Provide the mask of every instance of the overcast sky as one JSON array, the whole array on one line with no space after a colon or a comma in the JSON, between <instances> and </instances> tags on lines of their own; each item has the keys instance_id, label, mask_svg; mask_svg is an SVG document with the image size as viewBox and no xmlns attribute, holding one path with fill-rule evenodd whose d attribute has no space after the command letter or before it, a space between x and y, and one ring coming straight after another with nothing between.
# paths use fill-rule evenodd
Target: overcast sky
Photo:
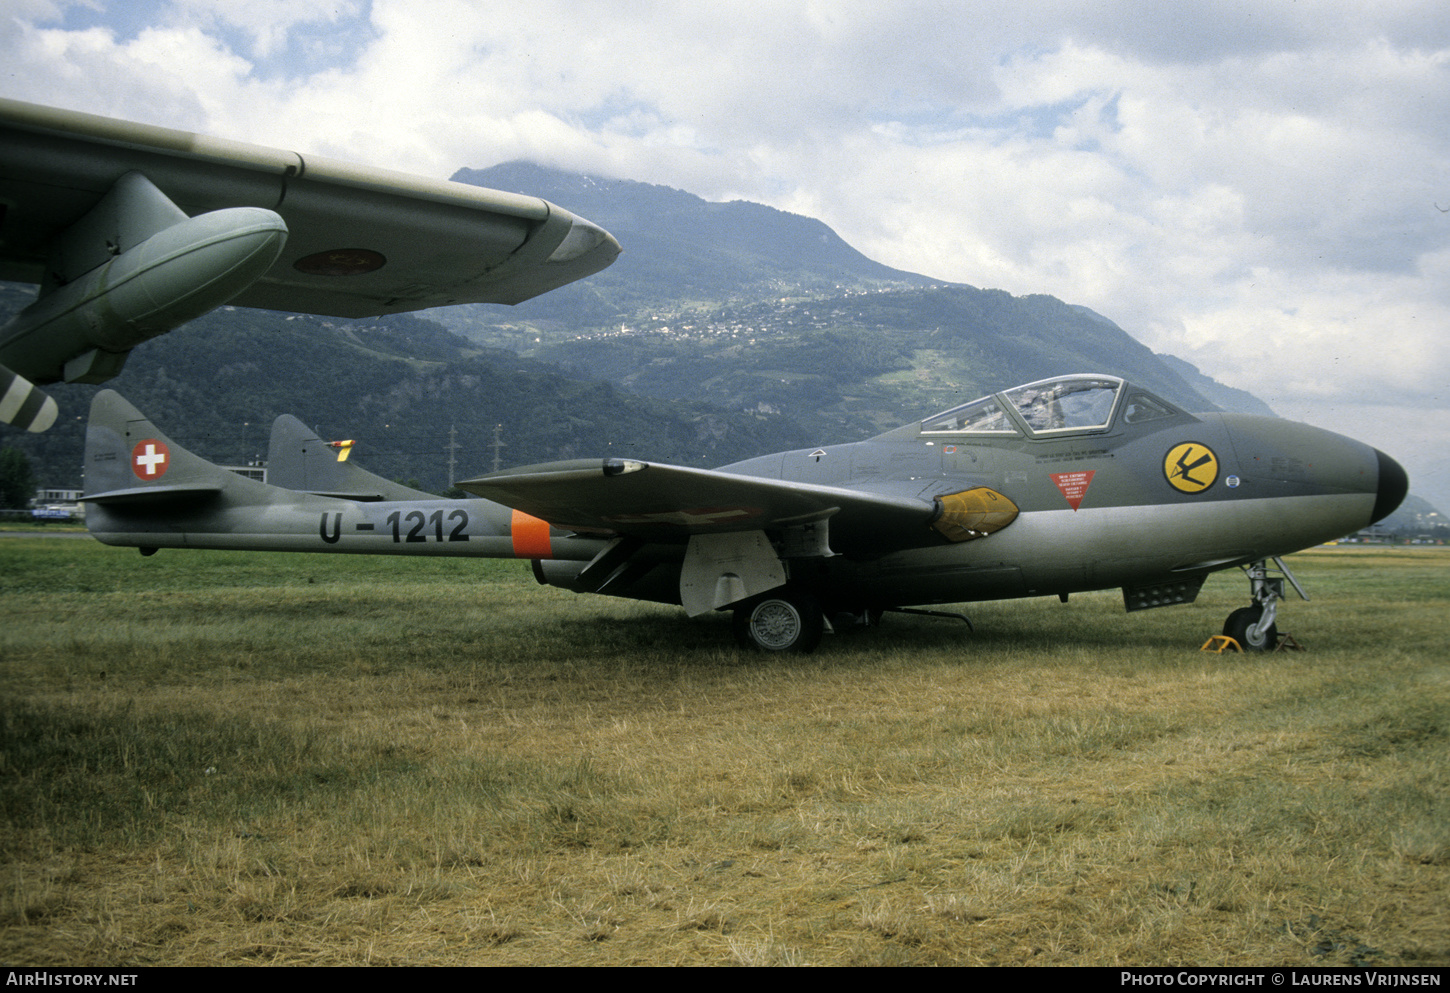
<instances>
[{"instance_id":1,"label":"overcast sky","mask_svg":"<svg viewBox=\"0 0 1450 993\"><path fill-rule=\"evenodd\" d=\"M1381 446L1408 467L1413 489L1450 514L1450 6L1442 0L1321 0L908 2L475 0L7 0L0 16L0 95L437 176L514 159L678 187L713 200L744 198L820 218L868 256L894 267L1016 294L1045 293L1102 312L1151 348L1184 357L1220 381L1252 391L1280 412Z\"/></svg>"}]
</instances>

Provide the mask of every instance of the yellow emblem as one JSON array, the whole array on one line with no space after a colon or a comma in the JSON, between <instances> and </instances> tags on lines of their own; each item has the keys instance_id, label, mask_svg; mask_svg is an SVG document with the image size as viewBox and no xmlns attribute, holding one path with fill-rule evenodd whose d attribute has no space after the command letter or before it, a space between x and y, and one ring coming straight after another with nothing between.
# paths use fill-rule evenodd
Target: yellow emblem
<instances>
[{"instance_id":1,"label":"yellow emblem","mask_svg":"<svg viewBox=\"0 0 1450 993\"><path fill-rule=\"evenodd\" d=\"M1172 448L1166 455L1163 466L1166 479L1172 487L1183 493L1196 494L1208 489L1218 478L1219 464L1215 453L1205 445L1195 442L1185 442Z\"/></svg>"}]
</instances>

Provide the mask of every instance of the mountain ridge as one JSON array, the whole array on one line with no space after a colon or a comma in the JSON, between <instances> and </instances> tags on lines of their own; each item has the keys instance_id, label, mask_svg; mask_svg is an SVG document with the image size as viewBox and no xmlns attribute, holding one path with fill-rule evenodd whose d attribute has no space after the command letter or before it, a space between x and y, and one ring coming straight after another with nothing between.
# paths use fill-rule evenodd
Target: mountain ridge
<instances>
[{"instance_id":1,"label":"mountain ridge","mask_svg":"<svg viewBox=\"0 0 1450 993\"><path fill-rule=\"evenodd\" d=\"M617 314L671 300L701 299L724 302L758 298L771 293L825 292L837 284L918 286L941 282L895 269L869 259L821 221L748 201L713 202L673 187L573 173L516 160L484 169L459 169L452 181L538 196L564 205L621 238L625 250L612 266L589 278L514 307L522 318L563 316L572 322L606 315L599 303L614 302Z\"/></svg>"},{"instance_id":2,"label":"mountain ridge","mask_svg":"<svg viewBox=\"0 0 1450 993\"><path fill-rule=\"evenodd\" d=\"M615 265L583 282L509 309L480 305L450 308L432 315L478 344L504 348L608 379L635 392L666 399L690 395L736 410L764 404L819 432L840 428L843 440L854 440L982 393L1065 372L1103 372L1123 375L1189 409L1262 411L1268 408L1247 394L1213 382L1187 363L1166 363L1107 317L1047 295L1018 296L894 269L868 259L821 221L747 201L712 202L673 187L569 172L517 161L482 169L460 169L453 180L533 193L568 207L611 231L625 248ZM813 339L833 341L847 359L869 351L874 362L821 362ZM808 356L812 369L796 365Z\"/></svg>"}]
</instances>

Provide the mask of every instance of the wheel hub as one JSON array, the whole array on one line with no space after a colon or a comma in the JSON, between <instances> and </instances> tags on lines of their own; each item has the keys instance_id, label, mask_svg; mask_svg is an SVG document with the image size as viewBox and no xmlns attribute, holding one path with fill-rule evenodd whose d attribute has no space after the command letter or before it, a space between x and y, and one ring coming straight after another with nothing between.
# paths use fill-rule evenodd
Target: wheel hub
<instances>
[{"instance_id":1,"label":"wheel hub","mask_svg":"<svg viewBox=\"0 0 1450 993\"><path fill-rule=\"evenodd\" d=\"M759 605L752 613L750 621L752 634L762 646L771 649L779 649L787 647L800 637L803 627L802 620L797 610L790 604L780 600L772 600Z\"/></svg>"}]
</instances>

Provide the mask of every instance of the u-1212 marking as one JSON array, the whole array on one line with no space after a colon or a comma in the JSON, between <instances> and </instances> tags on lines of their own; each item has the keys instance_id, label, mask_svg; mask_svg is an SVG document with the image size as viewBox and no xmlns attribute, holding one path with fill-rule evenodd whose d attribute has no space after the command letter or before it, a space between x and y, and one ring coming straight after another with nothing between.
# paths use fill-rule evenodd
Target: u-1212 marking
<instances>
[{"instance_id":1,"label":"u-1212 marking","mask_svg":"<svg viewBox=\"0 0 1450 993\"><path fill-rule=\"evenodd\" d=\"M445 513L441 508L428 514L421 510L395 511L388 515L385 522L391 529L393 543L425 542L431 539L438 541L469 541L469 536L466 532L469 522L467 510L459 508ZM341 512L333 512L330 530L327 512L322 512L319 530L320 536L324 542L331 544L340 541ZM455 522L445 536L445 521Z\"/></svg>"}]
</instances>

